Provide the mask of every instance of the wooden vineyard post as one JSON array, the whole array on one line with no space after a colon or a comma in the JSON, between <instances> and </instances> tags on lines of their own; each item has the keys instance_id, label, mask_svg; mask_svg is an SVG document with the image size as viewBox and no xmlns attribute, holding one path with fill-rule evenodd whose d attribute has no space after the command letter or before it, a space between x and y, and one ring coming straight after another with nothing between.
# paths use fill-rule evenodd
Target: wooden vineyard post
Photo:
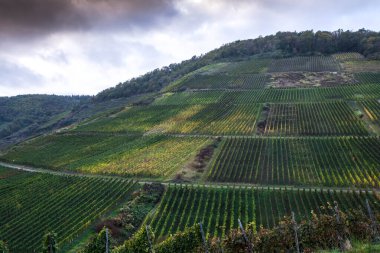
<instances>
[{"instance_id":1,"label":"wooden vineyard post","mask_svg":"<svg viewBox=\"0 0 380 253\"><path fill-rule=\"evenodd\" d=\"M366 199L366 204L368 212L371 222L372 231L373 235L373 242L378 243L380 243L380 238L377 229L377 223L370 206L368 199Z\"/></svg>"},{"instance_id":2,"label":"wooden vineyard post","mask_svg":"<svg viewBox=\"0 0 380 253\"><path fill-rule=\"evenodd\" d=\"M217 244L218 244L219 252L220 253L224 253L221 243L220 237L218 237Z\"/></svg>"},{"instance_id":3,"label":"wooden vineyard post","mask_svg":"<svg viewBox=\"0 0 380 253\"><path fill-rule=\"evenodd\" d=\"M253 250L251 242L249 241L243 226L240 220L241 219L238 219L238 223L241 231L243 235L244 239L248 245L249 249L249 252L252 253L253 253Z\"/></svg>"},{"instance_id":4,"label":"wooden vineyard post","mask_svg":"<svg viewBox=\"0 0 380 253\"><path fill-rule=\"evenodd\" d=\"M108 232L108 228L106 228L106 253L109 253L109 239Z\"/></svg>"},{"instance_id":5,"label":"wooden vineyard post","mask_svg":"<svg viewBox=\"0 0 380 253\"><path fill-rule=\"evenodd\" d=\"M351 249L352 247L350 241L346 238L342 237L345 236L340 234L341 233L345 233L342 230L340 225L342 224L339 212L338 204L336 201L335 203L334 209L335 213L336 219L338 226L337 230L338 234L338 238L339 244L341 251L346 251Z\"/></svg>"},{"instance_id":6,"label":"wooden vineyard post","mask_svg":"<svg viewBox=\"0 0 380 253\"><path fill-rule=\"evenodd\" d=\"M200 230L204 246L205 253L208 253L208 249L205 236L203 229L202 223L200 221L199 226L200 224Z\"/></svg>"},{"instance_id":7,"label":"wooden vineyard post","mask_svg":"<svg viewBox=\"0 0 380 253\"><path fill-rule=\"evenodd\" d=\"M295 240L297 253L300 253L299 243L298 236L298 231L297 233L298 227L295 219L295 215L293 211L291 214L292 214L292 222L295 235Z\"/></svg>"},{"instance_id":8,"label":"wooden vineyard post","mask_svg":"<svg viewBox=\"0 0 380 253\"><path fill-rule=\"evenodd\" d=\"M149 245L149 252L153 253L154 252L153 250L152 243L149 233L150 229L149 225L146 225L146 232Z\"/></svg>"}]
</instances>

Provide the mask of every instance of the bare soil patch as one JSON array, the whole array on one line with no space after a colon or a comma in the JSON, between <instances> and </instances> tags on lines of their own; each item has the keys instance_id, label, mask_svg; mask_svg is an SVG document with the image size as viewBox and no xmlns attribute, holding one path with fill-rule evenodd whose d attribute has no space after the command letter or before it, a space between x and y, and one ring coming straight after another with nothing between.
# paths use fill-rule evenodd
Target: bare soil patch
<instances>
[{"instance_id":1,"label":"bare soil patch","mask_svg":"<svg viewBox=\"0 0 380 253\"><path fill-rule=\"evenodd\" d=\"M338 86L349 85L357 83L357 82L352 74L340 72L290 72L288 73L272 73L270 79L269 86L275 88L301 87L331 87Z\"/></svg>"}]
</instances>

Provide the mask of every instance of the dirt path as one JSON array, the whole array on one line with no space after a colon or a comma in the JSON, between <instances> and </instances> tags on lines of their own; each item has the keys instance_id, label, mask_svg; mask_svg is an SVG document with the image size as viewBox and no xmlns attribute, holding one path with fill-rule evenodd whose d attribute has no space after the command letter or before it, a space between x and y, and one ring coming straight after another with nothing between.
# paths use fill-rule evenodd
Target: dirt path
<instances>
[{"instance_id":1,"label":"dirt path","mask_svg":"<svg viewBox=\"0 0 380 253\"><path fill-rule=\"evenodd\" d=\"M185 182L181 183L167 182L154 181L146 180L139 180L135 178L127 178L119 176L92 175L72 172L55 171L28 166L8 163L0 162L0 166L11 169L34 173L44 173L53 175L66 176L94 177L107 178L119 178L136 180L140 184L158 182L164 185L190 185L202 187L202 186L207 187L220 188L229 186L236 187L242 187L250 189L255 189L268 188L272 190L284 190L285 188L288 190L294 190L296 191L305 189L306 190L321 190L326 191L333 190L345 192L350 192L354 191L359 193L360 191L367 190L373 190L380 193L380 189L366 189L343 187L336 187L314 186L304 186L282 185L265 185L228 183L206 182L208 183Z\"/></svg>"}]
</instances>

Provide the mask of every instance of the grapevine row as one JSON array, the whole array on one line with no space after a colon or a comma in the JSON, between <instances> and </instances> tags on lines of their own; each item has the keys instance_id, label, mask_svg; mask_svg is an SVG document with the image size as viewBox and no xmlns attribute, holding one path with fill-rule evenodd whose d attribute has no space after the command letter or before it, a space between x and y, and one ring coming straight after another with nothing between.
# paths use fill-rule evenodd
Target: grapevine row
<instances>
[{"instance_id":1,"label":"grapevine row","mask_svg":"<svg viewBox=\"0 0 380 253\"><path fill-rule=\"evenodd\" d=\"M135 187L135 182L119 179L107 179L71 176L56 176L44 174L35 174L24 172L5 179L5 183L0 186L0 196L2 200L0 203L0 238L8 242L11 252L30 252L40 250L42 237L47 230L54 230L58 236L58 243L62 244L73 240L86 228L94 221L111 209L114 205L125 199ZM13 187L8 188L8 185Z\"/></svg>"},{"instance_id":2,"label":"grapevine row","mask_svg":"<svg viewBox=\"0 0 380 253\"><path fill-rule=\"evenodd\" d=\"M178 231L182 231L187 227L194 225L195 223L202 222L206 234L218 236L222 236L232 228L237 228L237 219L240 218L243 223L254 220L254 209L255 211L253 191L242 187L237 188L227 187L215 188L203 186L185 185L170 185L157 211L148 221L152 227L158 239L174 233Z\"/></svg>"},{"instance_id":3,"label":"grapevine row","mask_svg":"<svg viewBox=\"0 0 380 253\"><path fill-rule=\"evenodd\" d=\"M155 102L155 104L168 105L208 104L213 103L223 103L226 99L237 104L246 104L272 102L309 102L313 101L318 102L328 100L340 100L344 99L353 100L378 99L380 96L380 86L377 84L364 84L360 85L352 85L340 87L307 88L283 88L279 89L273 88L263 89L259 89L248 91L205 91L173 93L168 94Z\"/></svg>"},{"instance_id":4,"label":"grapevine row","mask_svg":"<svg viewBox=\"0 0 380 253\"><path fill-rule=\"evenodd\" d=\"M269 68L269 72L282 72L303 71L315 72L332 71L340 71L339 65L333 57L327 56L311 56L307 57L296 57L274 60L273 61Z\"/></svg>"},{"instance_id":5,"label":"grapevine row","mask_svg":"<svg viewBox=\"0 0 380 253\"><path fill-rule=\"evenodd\" d=\"M271 135L369 135L363 124L358 117L356 117L348 105L344 102L326 102L324 103L275 104L269 104L269 114L267 118L264 134Z\"/></svg>"},{"instance_id":6,"label":"grapevine row","mask_svg":"<svg viewBox=\"0 0 380 253\"><path fill-rule=\"evenodd\" d=\"M341 186L374 187L380 187L380 139L376 137L313 137L309 138L228 138L223 140L215 158L212 162L208 177L208 181L231 182L277 185L306 185Z\"/></svg>"}]
</instances>

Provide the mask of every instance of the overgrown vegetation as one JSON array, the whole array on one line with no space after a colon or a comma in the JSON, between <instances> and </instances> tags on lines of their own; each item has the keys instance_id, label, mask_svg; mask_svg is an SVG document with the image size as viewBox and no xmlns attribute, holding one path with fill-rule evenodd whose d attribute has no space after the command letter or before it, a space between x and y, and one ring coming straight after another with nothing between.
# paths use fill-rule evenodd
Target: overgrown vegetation
<instances>
[{"instance_id":1,"label":"overgrown vegetation","mask_svg":"<svg viewBox=\"0 0 380 253\"><path fill-rule=\"evenodd\" d=\"M122 244L124 241L130 239L143 223L146 216L156 205L160 201L165 189L163 185L158 183L153 183L151 184L144 184L140 190L133 192L133 198L126 203L119 209L114 217L105 219L97 223L95 227L96 235L92 236L89 242L81 252L84 253L105 252L105 243L106 233L105 229L108 229L109 243L109 248Z\"/></svg>"},{"instance_id":2,"label":"overgrown vegetation","mask_svg":"<svg viewBox=\"0 0 380 253\"><path fill-rule=\"evenodd\" d=\"M246 224L244 231L240 228L232 229L224 238L216 237L208 237L203 241L201 224L196 224L187 228L183 231L170 236L165 240L158 244L151 243L155 235L148 227L144 227L139 230L133 238L127 241L121 246L111 251L117 253L127 253L132 252L147 253L153 251L157 253L190 253L203 252L207 251L212 253L227 252L225 253L266 252L295 252L297 245L302 252L314 252L324 249L352 249L351 242L352 240L370 243L377 238L376 232L380 228L377 224L379 219L372 220L363 212L359 210L353 209L346 212L341 211L336 203L332 204L328 204L322 207L324 212L318 214L311 212L310 219L299 222L298 223L289 216L284 217L271 229L261 227L257 229L253 223ZM296 234L297 232L298 244L296 242Z\"/></svg>"}]
</instances>

